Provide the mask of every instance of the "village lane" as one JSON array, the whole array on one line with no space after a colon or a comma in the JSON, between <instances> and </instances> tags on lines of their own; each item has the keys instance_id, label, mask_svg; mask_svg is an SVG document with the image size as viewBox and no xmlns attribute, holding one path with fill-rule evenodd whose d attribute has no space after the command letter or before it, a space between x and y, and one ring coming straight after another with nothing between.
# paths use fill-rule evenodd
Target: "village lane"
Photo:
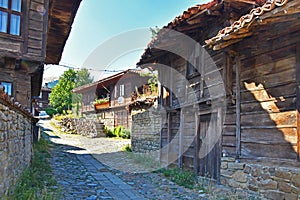
<instances>
[{"instance_id":1,"label":"village lane","mask_svg":"<svg viewBox=\"0 0 300 200\"><path fill-rule=\"evenodd\" d=\"M58 131L50 125L49 120L41 120L39 123L44 137L51 141L50 146L51 166L58 184L57 189L61 188L62 199L79 200L84 199L88 200L107 199L125 199L137 199L141 200L146 199L159 199L163 200L176 199L217 199L217 197L224 197L228 195L238 196L244 193L243 191L236 193L225 187L209 188L209 192L197 189L193 190L182 187L167 179L159 173L154 173L151 171L146 171L138 164L125 152L120 149L130 143L130 140L106 138L89 138L78 135L65 134Z\"/></svg>"},{"instance_id":2,"label":"village lane","mask_svg":"<svg viewBox=\"0 0 300 200\"><path fill-rule=\"evenodd\" d=\"M201 199L206 195L179 186L156 173L139 173L138 165L130 164L130 158L126 157L126 152L122 152L121 148L130 142L130 140L103 138L89 138L78 135L65 134L58 131L50 125L49 121L42 119L39 123L44 137L50 141L51 166L53 170L58 183L58 187L62 189L61 193L63 199L85 199L89 200L104 199L160 199ZM105 163L103 165L99 160Z\"/></svg>"}]
</instances>

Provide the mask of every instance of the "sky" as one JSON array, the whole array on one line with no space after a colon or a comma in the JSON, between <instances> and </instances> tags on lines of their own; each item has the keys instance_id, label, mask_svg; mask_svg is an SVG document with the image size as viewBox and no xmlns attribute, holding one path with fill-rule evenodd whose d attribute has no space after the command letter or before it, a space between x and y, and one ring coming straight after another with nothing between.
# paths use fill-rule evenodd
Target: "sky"
<instances>
[{"instance_id":1,"label":"sky","mask_svg":"<svg viewBox=\"0 0 300 200\"><path fill-rule=\"evenodd\" d=\"M135 68L144 50L151 39L149 28L157 26L161 28L173 20L176 16L180 15L191 6L208 2L210 0L82 0L73 24L71 32L64 49L60 65L64 65L76 68L88 68L95 79L101 74L103 69L111 71L131 68ZM57 77L69 68L59 66L45 66L44 78Z\"/></svg>"}]
</instances>

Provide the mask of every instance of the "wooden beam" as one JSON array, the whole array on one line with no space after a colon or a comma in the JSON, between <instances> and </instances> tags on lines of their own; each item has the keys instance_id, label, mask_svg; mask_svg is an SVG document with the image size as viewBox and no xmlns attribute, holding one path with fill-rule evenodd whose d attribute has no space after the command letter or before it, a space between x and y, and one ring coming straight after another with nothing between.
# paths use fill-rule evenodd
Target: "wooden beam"
<instances>
[{"instance_id":1,"label":"wooden beam","mask_svg":"<svg viewBox=\"0 0 300 200\"><path fill-rule=\"evenodd\" d=\"M296 83L297 81L296 88L296 96L297 94L296 106L297 124L297 160L300 161L300 43L299 41L296 45Z\"/></svg>"},{"instance_id":2,"label":"wooden beam","mask_svg":"<svg viewBox=\"0 0 300 200\"><path fill-rule=\"evenodd\" d=\"M198 112L195 112L195 128L194 145L195 148L194 149L194 152L195 150L194 155L195 153L193 162L194 166L194 174L196 175L198 174L199 164L198 160L199 158L199 148L200 150L199 143L199 134L198 130L199 126L199 121Z\"/></svg>"},{"instance_id":3,"label":"wooden beam","mask_svg":"<svg viewBox=\"0 0 300 200\"><path fill-rule=\"evenodd\" d=\"M218 136L220 136L216 145L218 145L217 166L217 184L221 184L221 165L222 149L222 143L223 127L223 115L222 108L218 108L217 117L217 126Z\"/></svg>"},{"instance_id":4,"label":"wooden beam","mask_svg":"<svg viewBox=\"0 0 300 200\"><path fill-rule=\"evenodd\" d=\"M240 70L241 64L239 56L238 55L235 57L236 73L236 158L238 159L241 154L241 104L240 85Z\"/></svg>"},{"instance_id":5,"label":"wooden beam","mask_svg":"<svg viewBox=\"0 0 300 200\"><path fill-rule=\"evenodd\" d=\"M170 164L169 162L170 147L171 143L170 145L171 139L171 114L169 111L167 114L167 122L168 120L167 129L167 142L168 140L167 145L167 156L166 154L167 166L171 165Z\"/></svg>"},{"instance_id":6,"label":"wooden beam","mask_svg":"<svg viewBox=\"0 0 300 200\"><path fill-rule=\"evenodd\" d=\"M160 122L160 138L159 142L160 142L159 154L159 158L160 164L161 164L163 160L162 159L162 155L163 151L162 153L163 146L162 143L163 129L163 117L161 117Z\"/></svg>"},{"instance_id":7,"label":"wooden beam","mask_svg":"<svg viewBox=\"0 0 300 200\"><path fill-rule=\"evenodd\" d=\"M183 156L183 136L184 138L183 134L184 122L184 116L182 108L180 111L180 122L179 143L178 161L178 168L182 168L183 164L182 166L183 161L182 156L183 158L182 154Z\"/></svg>"}]
</instances>

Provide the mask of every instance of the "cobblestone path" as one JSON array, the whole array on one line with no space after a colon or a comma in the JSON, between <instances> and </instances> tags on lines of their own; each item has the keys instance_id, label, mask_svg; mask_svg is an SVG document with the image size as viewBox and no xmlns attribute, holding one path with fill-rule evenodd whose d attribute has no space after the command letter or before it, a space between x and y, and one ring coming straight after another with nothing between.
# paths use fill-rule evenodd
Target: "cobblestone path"
<instances>
[{"instance_id":1,"label":"cobblestone path","mask_svg":"<svg viewBox=\"0 0 300 200\"><path fill-rule=\"evenodd\" d=\"M136 199L137 200L149 199L156 200L186 200L203 199L207 200L222 199L226 198L228 195L235 198L242 195L244 199L260 199L247 194L244 196L245 191L232 191L228 188L218 186L209 188L210 193L206 193L202 190L198 189L191 190L177 185L158 173L148 172L143 173L137 172L138 168L124 153L119 150L121 146L125 146L130 141L122 140L112 140L108 138L102 138L92 139L76 135L72 135L62 134L51 130L51 127L48 122L41 125L45 133L45 137L51 141L51 146L50 150L51 158L51 166L58 184L58 189L61 188L62 199L71 200L99 200L103 199L128 200Z\"/></svg>"}]
</instances>

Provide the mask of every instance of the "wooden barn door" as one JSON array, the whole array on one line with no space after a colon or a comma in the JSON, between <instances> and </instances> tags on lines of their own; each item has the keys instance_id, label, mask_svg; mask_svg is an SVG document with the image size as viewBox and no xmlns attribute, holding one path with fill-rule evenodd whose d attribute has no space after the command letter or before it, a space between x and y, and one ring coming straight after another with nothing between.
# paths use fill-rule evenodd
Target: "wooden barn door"
<instances>
[{"instance_id":1,"label":"wooden barn door","mask_svg":"<svg viewBox=\"0 0 300 200\"><path fill-rule=\"evenodd\" d=\"M197 166L198 164L198 168L197 170L199 175L202 176L214 179L218 181L219 180L220 166L221 153L220 148L220 138L218 138L219 134L216 132L220 131L220 125L218 117L218 112L213 113L205 114L198 116L198 120L199 126L198 124L197 139L198 146L197 150L198 160Z\"/></svg>"}]
</instances>

